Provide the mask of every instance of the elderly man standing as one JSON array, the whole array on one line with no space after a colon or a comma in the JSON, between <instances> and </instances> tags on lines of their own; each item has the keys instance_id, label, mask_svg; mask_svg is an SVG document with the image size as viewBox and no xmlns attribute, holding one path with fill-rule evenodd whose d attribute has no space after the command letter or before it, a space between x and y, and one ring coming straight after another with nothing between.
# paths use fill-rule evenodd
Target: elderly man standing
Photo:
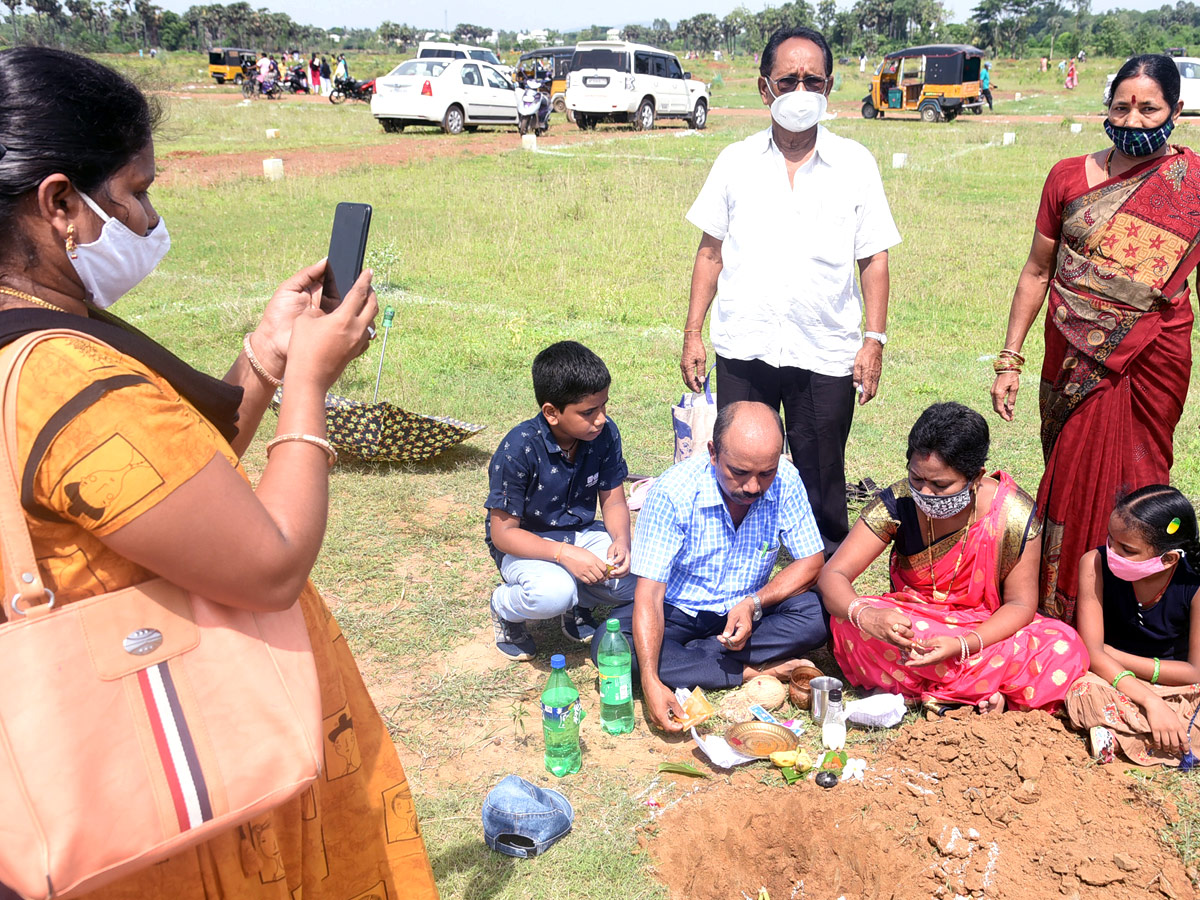
<instances>
[{"instance_id":1,"label":"elderly man standing","mask_svg":"<svg viewBox=\"0 0 1200 900\"><path fill-rule=\"evenodd\" d=\"M828 618L817 595L810 590L823 567L822 545L801 480L783 457L783 424L777 411L759 402L727 403L717 416L708 455L699 454L670 468L651 488L635 529L631 569L638 578L632 603L613 610L634 650L634 671L640 674L648 721L667 731L678 731L682 712L671 691L674 687L731 688L762 672L786 679L806 651L824 644L828 638ZM786 546L793 561L771 578L780 545ZM594 660L600 641L593 641Z\"/></svg>"},{"instance_id":2,"label":"elderly man standing","mask_svg":"<svg viewBox=\"0 0 1200 900\"><path fill-rule=\"evenodd\" d=\"M752 399L784 411L790 452L808 493L828 554L848 533L845 487L845 447L851 425L856 388L862 404L876 395L881 374L889 290L888 249L900 242L873 155L861 145L819 126L832 85L832 53L822 34L806 27L780 29L770 37L762 56L758 84L763 102L771 108L772 126L722 150L686 219L704 232L694 261L681 364L685 385L699 391L707 363L701 329L715 295L716 303L710 333L717 356L718 404ZM857 260L862 294L854 276Z\"/></svg>"}]
</instances>

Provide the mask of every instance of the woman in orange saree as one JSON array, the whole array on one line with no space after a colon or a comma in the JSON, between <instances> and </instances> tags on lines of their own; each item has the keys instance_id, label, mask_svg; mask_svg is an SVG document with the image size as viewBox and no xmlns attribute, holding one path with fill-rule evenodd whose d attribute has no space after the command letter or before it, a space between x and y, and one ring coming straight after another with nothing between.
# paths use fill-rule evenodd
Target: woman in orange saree
<instances>
[{"instance_id":1,"label":"woman in orange saree","mask_svg":"<svg viewBox=\"0 0 1200 900\"><path fill-rule=\"evenodd\" d=\"M818 586L831 617L835 657L849 682L934 704L970 704L988 712L1010 704L1017 708L1057 708L1072 683L1088 669L1088 655L1078 635L1067 625L1035 615L1039 527L1032 499L1004 472L984 475L989 433L984 417L958 403L932 405L920 417L909 435L908 477L891 486L864 509L858 522L822 572ZM891 591L881 596L859 596L852 584L891 543Z\"/></svg>"},{"instance_id":2,"label":"woman in orange saree","mask_svg":"<svg viewBox=\"0 0 1200 900\"><path fill-rule=\"evenodd\" d=\"M1019 351L1049 289L1040 393L1041 439L1046 468L1036 499L1044 530L1038 606L1043 613L1074 623L1079 558L1103 542L1116 496L1149 484L1169 482L1174 436L1190 381L1192 311L1186 281L1200 254L1200 159L1190 150L1165 143L1180 109L1178 71L1167 57L1145 56L1127 61L1114 81L1106 128L1115 146L1096 154L1063 160L1052 169L1044 188L1032 247L1013 299L1004 349L995 363L993 406L1004 419L1011 421L1024 358Z\"/></svg>"}]
</instances>

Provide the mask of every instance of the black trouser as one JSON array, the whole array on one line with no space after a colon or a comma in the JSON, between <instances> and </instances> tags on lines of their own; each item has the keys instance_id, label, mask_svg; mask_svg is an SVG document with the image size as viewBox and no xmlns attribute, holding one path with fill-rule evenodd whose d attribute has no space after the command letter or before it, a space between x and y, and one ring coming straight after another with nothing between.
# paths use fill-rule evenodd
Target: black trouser
<instances>
[{"instance_id":1,"label":"black trouser","mask_svg":"<svg viewBox=\"0 0 1200 900\"><path fill-rule=\"evenodd\" d=\"M992 94L990 89L983 89L981 92L982 96L987 100L989 111L993 110L993 101Z\"/></svg>"},{"instance_id":2,"label":"black trouser","mask_svg":"<svg viewBox=\"0 0 1200 900\"><path fill-rule=\"evenodd\" d=\"M855 393L852 374L839 377L823 375L795 367L774 367L761 360L727 359L717 356L717 397L719 409L732 402L746 400L762 402L782 412L792 459L804 483L817 525L824 541L827 555L831 554L846 536L849 530L845 485L845 450L854 411Z\"/></svg>"}]
</instances>

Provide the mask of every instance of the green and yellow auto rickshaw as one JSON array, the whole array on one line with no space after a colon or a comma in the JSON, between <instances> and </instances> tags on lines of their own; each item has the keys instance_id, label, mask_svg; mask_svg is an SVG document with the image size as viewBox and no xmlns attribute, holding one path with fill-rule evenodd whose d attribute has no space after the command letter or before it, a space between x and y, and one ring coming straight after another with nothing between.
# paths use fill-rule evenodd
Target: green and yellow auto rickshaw
<instances>
[{"instance_id":1,"label":"green and yellow auto rickshaw","mask_svg":"<svg viewBox=\"0 0 1200 900\"><path fill-rule=\"evenodd\" d=\"M980 112L984 102L981 95L980 74L984 51L968 45L928 45L908 48L887 54L876 69L871 84L871 92L863 99L862 118L871 119L900 112L918 112L922 120L927 122L950 121L964 111Z\"/></svg>"},{"instance_id":2,"label":"green and yellow auto rickshaw","mask_svg":"<svg viewBox=\"0 0 1200 900\"><path fill-rule=\"evenodd\" d=\"M549 81L549 94L552 110L561 113L567 112L565 101L566 80L572 56L575 49L573 45L568 47L549 47L527 52L521 55L516 66L516 77L533 77L539 82Z\"/></svg>"}]
</instances>

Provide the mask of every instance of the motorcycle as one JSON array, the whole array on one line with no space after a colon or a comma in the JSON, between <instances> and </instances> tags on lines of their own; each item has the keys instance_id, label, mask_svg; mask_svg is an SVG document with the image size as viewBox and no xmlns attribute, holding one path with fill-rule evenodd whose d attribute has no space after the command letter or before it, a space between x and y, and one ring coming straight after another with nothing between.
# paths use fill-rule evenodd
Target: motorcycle
<instances>
[{"instance_id":1,"label":"motorcycle","mask_svg":"<svg viewBox=\"0 0 1200 900\"><path fill-rule=\"evenodd\" d=\"M352 79L339 79L334 80L334 86L329 96L330 103L339 104L347 99L356 100L369 103L375 90L375 79L364 81L359 81Z\"/></svg>"},{"instance_id":2,"label":"motorcycle","mask_svg":"<svg viewBox=\"0 0 1200 900\"><path fill-rule=\"evenodd\" d=\"M310 91L306 69L304 65L298 65L287 68L287 73L283 80L283 88L289 92L294 94L299 93L308 94Z\"/></svg>"},{"instance_id":3,"label":"motorcycle","mask_svg":"<svg viewBox=\"0 0 1200 900\"><path fill-rule=\"evenodd\" d=\"M548 130L551 107L548 95L542 90L542 86L531 80L526 82L523 92L518 101L518 132L523 136L531 130L538 136L544 135Z\"/></svg>"},{"instance_id":4,"label":"motorcycle","mask_svg":"<svg viewBox=\"0 0 1200 900\"><path fill-rule=\"evenodd\" d=\"M242 91L245 98L252 99L258 96L263 96L270 100L278 99L282 94L283 90L278 81L272 78L265 79L260 82L255 76L243 81Z\"/></svg>"}]
</instances>

